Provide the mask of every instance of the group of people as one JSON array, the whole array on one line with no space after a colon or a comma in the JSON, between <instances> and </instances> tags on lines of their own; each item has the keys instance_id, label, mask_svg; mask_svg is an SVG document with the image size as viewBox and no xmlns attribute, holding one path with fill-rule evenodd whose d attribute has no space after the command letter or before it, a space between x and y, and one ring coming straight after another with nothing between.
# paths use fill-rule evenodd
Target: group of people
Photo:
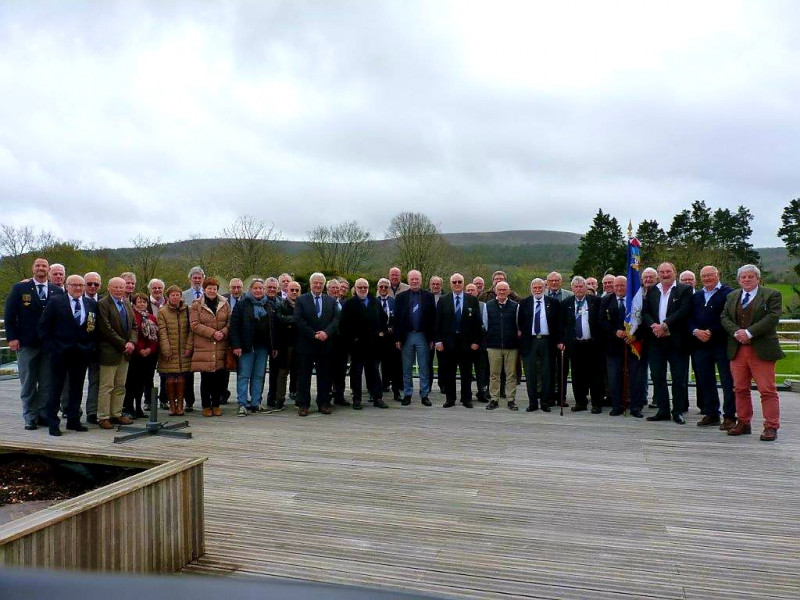
<instances>
[{"instance_id":1,"label":"group of people","mask_svg":"<svg viewBox=\"0 0 800 600\"><path fill-rule=\"evenodd\" d=\"M558 272L530 281L530 295L523 298L511 290L504 271L495 271L488 289L480 276L469 282L458 272L449 277L450 293L443 292L443 279L434 275L423 288L421 273L392 267L373 292L367 279L355 280L351 294L348 280L311 274L307 294L289 274L245 282L234 277L221 295L219 281L196 266L189 273L189 289L151 279L147 293L137 293L134 273L112 277L103 296L99 273L65 276L65 268L38 257L33 263L33 277L14 286L6 302L5 325L10 349L17 352L25 429L47 426L51 435L61 435L59 409L68 430L87 431L81 421L84 378L89 382L85 406L86 420L106 430L144 416L151 403L156 370L160 379L158 401L175 416L194 409L195 373L199 373L202 416L220 416L229 396L230 372L235 372L238 415L284 408L288 392L302 418L310 413L312 377L316 376L316 407L327 416L335 405L361 410L367 400L376 408L388 408L383 395L390 392L403 407L412 404L416 366L420 404L430 407L435 361L444 408L481 402L494 411L504 398L509 409L517 412L516 393L524 370L528 413L566 404L567 372L571 373L574 412L589 410L598 414L610 403L610 415L642 418L647 403L649 370L656 413L646 420L685 423L690 363L695 373L701 427L715 426L733 436L752 433L751 380L758 384L764 417L763 441L775 440L779 426L779 402L774 380L775 362L783 356L776 331L782 303L779 292L760 286L761 273L755 265L744 265L738 272L739 290L722 284L716 267L704 266L698 291L694 274L686 270L679 279L671 262L641 271L642 287L632 328L625 276L573 277L567 291ZM348 369L351 402L345 398Z\"/></svg>"}]
</instances>

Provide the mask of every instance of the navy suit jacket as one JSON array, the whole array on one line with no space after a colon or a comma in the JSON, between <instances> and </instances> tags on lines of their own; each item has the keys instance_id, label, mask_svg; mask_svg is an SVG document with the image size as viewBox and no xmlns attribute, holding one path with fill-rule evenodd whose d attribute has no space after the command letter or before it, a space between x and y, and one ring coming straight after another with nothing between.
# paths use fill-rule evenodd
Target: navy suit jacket
<instances>
[{"instance_id":1,"label":"navy suit jacket","mask_svg":"<svg viewBox=\"0 0 800 600\"><path fill-rule=\"evenodd\" d=\"M616 337L616 332L620 330L625 330L625 313L619 309L618 297L613 292L600 298L600 307L598 321L603 334L603 345L605 353L612 356L622 356L626 344L625 340Z\"/></svg>"},{"instance_id":2,"label":"navy suit jacket","mask_svg":"<svg viewBox=\"0 0 800 600\"><path fill-rule=\"evenodd\" d=\"M575 315L576 299L574 295L561 301L560 310L561 316L560 320L561 338L569 349L576 341L576 322ZM601 345L603 336L602 331L599 325L599 317L600 303L599 299L588 294L584 296L588 310L588 321L592 344Z\"/></svg>"},{"instance_id":3,"label":"navy suit jacket","mask_svg":"<svg viewBox=\"0 0 800 600\"><path fill-rule=\"evenodd\" d=\"M95 327L97 323L97 304L94 300L84 297L83 301L85 313L85 320L80 326L75 322L72 299L68 294L61 294L48 302L39 322L38 331L43 347L50 352L61 353L76 349L85 352L92 352L95 348Z\"/></svg>"},{"instance_id":4,"label":"navy suit jacket","mask_svg":"<svg viewBox=\"0 0 800 600\"><path fill-rule=\"evenodd\" d=\"M409 289L395 296L394 327L395 339L403 345L407 336L412 330L411 312L412 308L410 301L412 296ZM420 288L420 328L429 343L434 341L436 317L436 305L433 294L428 290Z\"/></svg>"},{"instance_id":5,"label":"navy suit jacket","mask_svg":"<svg viewBox=\"0 0 800 600\"><path fill-rule=\"evenodd\" d=\"M319 352L330 353L333 338L338 329L338 324L340 316L340 311L337 304L333 298L326 294L321 294L322 313L320 317L317 316L313 294L308 292L298 297L295 306L294 316L298 334L296 352L306 354L313 354ZM319 331L325 331L328 337L324 342L316 339L315 334Z\"/></svg>"},{"instance_id":6,"label":"navy suit jacket","mask_svg":"<svg viewBox=\"0 0 800 600\"><path fill-rule=\"evenodd\" d=\"M48 294L45 303L40 300L35 280L31 279L14 285L6 301L4 318L7 340L19 340L21 347L40 347L40 342L38 331L38 324L47 303L58 295L65 295L62 289L48 282Z\"/></svg>"},{"instance_id":7,"label":"navy suit jacket","mask_svg":"<svg viewBox=\"0 0 800 600\"><path fill-rule=\"evenodd\" d=\"M531 295L521 301L518 314L518 327L521 332L520 347L521 353L524 355L530 354L533 335L532 333L535 313L534 297ZM545 294L543 297L545 314L548 328L549 336L548 340L551 346L561 343L560 313L561 303L556 299L549 297Z\"/></svg>"},{"instance_id":8,"label":"navy suit jacket","mask_svg":"<svg viewBox=\"0 0 800 600\"><path fill-rule=\"evenodd\" d=\"M685 284L677 283L675 288L670 294L669 303L667 307L665 322L668 327L670 335L662 338L650 337L650 343L657 344L668 344L670 339L680 349L689 350L689 336L688 321L691 308L693 289ZM643 302L642 311L642 325L649 330L654 323L659 323L659 308L661 296L661 284L656 284L648 292Z\"/></svg>"},{"instance_id":9,"label":"navy suit jacket","mask_svg":"<svg viewBox=\"0 0 800 600\"><path fill-rule=\"evenodd\" d=\"M712 336L710 341L705 343L694 337L694 347L699 348L714 346L727 346L728 335L721 323L721 315L726 303L727 296L733 291L731 287L723 284L711 297L707 305L705 301L705 295L703 290L695 292L692 298L690 315L688 325L688 330L690 334L696 329L711 331Z\"/></svg>"},{"instance_id":10,"label":"navy suit jacket","mask_svg":"<svg viewBox=\"0 0 800 600\"><path fill-rule=\"evenodd\" d=\"M456 320L453 292L442 296L436 306L436 325L435 342L442 342L445 351L454 351L456 344ZM462 349L468 349L471 344L480 344L482 337L482 319L480 306L476 297L462 292L462 298L463 304L461 312L462 316L460 326Z\"/></svg>"}]
</instances>

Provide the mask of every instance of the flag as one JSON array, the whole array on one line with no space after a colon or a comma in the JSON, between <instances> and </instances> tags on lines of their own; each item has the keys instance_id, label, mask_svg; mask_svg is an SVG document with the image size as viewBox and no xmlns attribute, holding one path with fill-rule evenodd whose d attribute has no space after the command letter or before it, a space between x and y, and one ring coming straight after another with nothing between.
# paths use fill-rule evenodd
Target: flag
<instances>
[{"instance_id":1,"label":"flag","mask_svg":"<svg viewBox=\"0 0 800 600\"><path fill-rule=\"evenodd\" d=\"M641 245L638 239L634 237L629 237L627 249L627 283L625 325L628 335L634 335L641 322L641 313L643 301L642 295L643 291L641 284ZM638 340L631 343L631 348L637 358L641 358L642 341Z\"/></svg>"}]
</instances>

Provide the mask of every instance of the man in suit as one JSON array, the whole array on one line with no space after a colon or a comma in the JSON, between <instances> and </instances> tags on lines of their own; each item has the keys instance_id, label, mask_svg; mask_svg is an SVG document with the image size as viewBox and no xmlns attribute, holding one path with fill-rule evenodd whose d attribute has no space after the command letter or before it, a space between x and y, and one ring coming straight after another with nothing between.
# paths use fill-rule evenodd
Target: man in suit
<instances>
[{"instance_id":1,"label":"man in suit","mask_svg":"<svg viewBox=\"0 0 800 600\"><path fill-rule=\"evenodd\" d=\"M551 361L551 402L556 403L563 401L566 407L566 387L569 357L567 349L563 352L555 353L556 359ZM547 296L555 301L562 302L571 296L573 292L561 288L563 281L563 277L559 272L553 271L547 275L546 283L547 287ZM563 358L564 364L560 364Z\"/></svg>"},{"instance_id":2,"label":"man in suit","mask_svg":"<svg viewBox=\"0 0 800 600\"><path fill-rule=\"evenodd\" d=\"M614 287L616 279L613 274L607 274L603 276L601 281L603 290L602 297L611 295L615 295Z\"/></svg>"},{"instance_id":3,"label":"man in suit","mask_svg":"<svg viewBox=\"0 0 800 600\"><path fill-rule=\"evenodd\" d=\"M337 304L331 296L322 294L326 281L325 276L317 271L309 277L310 291L297 299L294 315L298 334L296 353L297 351L298 377L297 403L300 417L309 416L312 371L316 368L317 395L316 400L319 412L326 415L331 415L330 398L330 368L331 338L337 330L340 313Z\"/></svg>"},{"instance_id":4,"label":"man in suit","mask_svg":"<svg viewBox=\"0 0 800 600\"><path fill-rule=\"evenodd\" d=\"M434 275L429 280L429 289L433 295L435 304L438 305L438 303L443 294L442 290L443 282L441 277ZM429 380L433 387L434 377L434 358L437 358L437 364L441 371L441 358L435 350L430 352L428 364L429 376ZM444 392L441 379L439 379L439 386L440 392Z\"/></svg>"},{"instance_id":5,"label":"man in suit","mask_svg":"<svg viewBox=\"0 0 800 600\"><path fill-rule=\"evenodd\" d=\"M380 278L377 284L377 290L376 301L380 307L383 314L386 332L379 345L378 354L383 391L387 392L392 391L395 401L401 401L402 383L402 361L400 352L395 345L394 316L395 300L389 293L390 281L385 278Z\"/></svg>"},{"instance_id":6,"label":"man in suit","mask_svg":"<svg viewBox=\"0 0 800 600\"><path fill-rule=\"evenodd\" d=\"M713 266L709 265L702 268L699 274L704 288L694 293L689 320L689 328L693 336L692 355L699 398L701 391L703 397L702 410L703 418L696 424L701 427L719 425L721 429L726 431L735 425L736 404L731 371L727 351L727 332L722 328L721 317L727 297L733 291L730 287L721 283L718 270ZM716 375L718 371L723 392L723 423L720 425L720 403Z\"/></svg>"},{"instance_id":7,"label":"man in suit","mask_svg":"<svg viewBox=\"0 0 800 600\"><path fill-rule=\"evenodd\" d=\"M401 269L395 266L389 269L388 278L390 282L389 294L394 298L399 294L409 289L409 284L404 283L401 281L402 273Z\"/></svg>"},{"instance_id":8,"label":"man in suit","mask_svg":"<svg viewBox=\"0 0 800 600\"><path fill-rule=\"evenodd\" d=\"M642 325L652 332L649 357L653 386L653 395L658 409L657 414L646 418L649 421L659 421L672 419L676 424L685 424L684 414L688 409L688 378L690 343L688 323L693 293L692 288L676 281L676 269L672 263L664 262L659 265L658 270L659 283L648 291L642 307ZM667 368L668 364L672 380L672 407L670 410L670 397L667 382Z\"/></svg>"},{"instance_id":9,"label":"man in suit","mask_svg":"<svg viewBox=\"0 0 800 600\"><path fill-rule=\"evenodd\" d=\"M521 302L519 312L520 347L526 378L526 386L528 398L527 412L539 411L540 401L543 412L550 412L551 361L555 359L553 355L560 340L559 333L560 311L560 302L545 295L545 282L540 278L534 278L530 284L531 295Z\"/></svg>"},{"instance_id":10,"label":"man in suit","mask_svg":"<svg viewBox=\"0 0 800 600\"><path fill-rule=\"evenodd\" d=\"M476 397L477 401L483 403L489 403L489 361L486 342L486 333L488 322L486 307L486 302L478 300L483 323L481 340L478 351L473 354L477 390ZM473 282L465 286L465 293L478 299L479 295L478 288Z\"/></svg>"},{"instance_id":11,"label":"man in suit","mask_svg":"<svg viewBox=\"0 0 800 600\"><path fill-rule=\"evenodd\" d=\"M600 299L599 324L604 336L604 350L612 408L609 416L619 416L624 414L622 399L624 379L625 353L627 353L627 378L630 404L629 409L631 416L643 419L642 411L646 403L645 387L647 382L643 384L641 371L644 370L646 375L647 361L643 351L638 358L631 348L631 342L635 341L635 333L631 336L626 332L625 321L627 306L627 277L617 276L614 280L613 292Z\"/></svg>"},{"instance_id":12,"label":"man in suit","mask_svg":"<svg viewBox=\"0 0 800 600\"><path fill-rule=\"evenodd\" d=\"M278 278L280 293L281 300L285 300L289 294L288 286L293 280L291 275L287 273L282 273Z\"/></svg>"},{"instance_id":13,"label":"man in suit","mask_svg":"<svg viewBox=\"0 0 800 600\"><path fill-rule=\"evenodd\" d=\"M690 354L690 358L691 368L694 375L694 379L696 383L696 404L701 413L705 415L704 408L704 394L705 388L699 384L698 370L693 350ZM695 293L697 285L697 279L695 273L690 270L685 270L680 273L678 280L679 282L691 287L693 293Z\"/></svg>"},{"instance_id":14,"label":"man in suit","mask_svg":"<svg viewBox=\"0 0 800 600\"><path fill-rule=\"evenodd\" d=\"M83 296L85 284L84 279L78 275L71 275L67 280L67 293L53 298L47 305L38 324L38 331L42 346L49 355L52 378L52 384L47 405L50 435L61 436L58 413L62 391L69 374L69 398L66 410L67 420L67 429L82 432L88 431L80 422L80 407L83 391L83 384L90 358L94 350L94 332L97 321L97 303Z\"/></svg>"},{"instance_id":15,"label":"man in suit","mask_svg":"<svg viewBox=\"0 0 800 600\"><path fill-rule=\"evenodd\" d=\"M464 293L464 276L455 272L450 278L451 293L443 296L436 308L436 320L435 347L441 357L440 372L446 396L445 409L454 406L456 399L456 368L460 371L461 392L460 401L465 408L472 408L472 365L482 337L482 320L480 307L477 298Z\"/></svg>"},{"instance_id":16,"label":"man in suit","mask_svg":"<svg viewBox=\"0 0 800 600\"><path fill-rule=\"evenodd\" d=\"M585 279L580 276L574 276L571 282L571 288L573 295L567 298L561 303L560 310L561 317L560 322L562 343L557 346L559 350L566 350L571 367L573 395L576 403L571 408L572 412L586 411L588 403L588 396L591 395L592 414L601 414L604 394L604 384L602 368L602 361L598 360L602 353L602 338L599 323L599 299L588 294Z\"/></svg>"},{"instance_id":17,"label":"man in suit","mask_svg":"<svg viewBox=\"0 0 800 600\"><path fill-rule=\"evenodd\" d=\"M121 414L129 361L138 337L132 306L126 297L126 281L120 277L113 277L108 284L108 294L97 305L97 345L100 374L98 406L98 423L101 429L112 429L114 424L129 424L133 422L130 418Z\"/></svg>"},{"instance_id":18,"label":"man in suit","mask_svg":"<svg viewBox=\"0 0 800 600\"><path fill-rule=\"evenodd\" d=\"M49 266L48 278L49 282L61 289L62 291L66 291L65 283L66 273L64 265L59 263L55 263Z\"/></svg>"},{"instance_id":19,"label":"man in suit","mask_svg":"<svg viewBox=\"0 0 800 600\"><path fill-rule=\"evenodd\" d=\"M335 406L349 406L350 404L345 398L344 394L346 382L348 355L347 348L338 329L331 337L330 367L331 396ZM326 285L327 295L332 298L340 315L345 302L341 294L341 283L339 279L335 278L328 281Z\"/></svg>"},{"instance_id":20,"label":"man in suit","mask_svg":"<svg viewBox=\"0 0 800 600\"><path fill-rule=\"evenodd\" d=\"M35 430L38 426L47 424L47 403L50 395L51 379L49 360L47 353L43 351L38 333L38 323L46 305L51 298L63 293L60 288L48 281L49 262L43 258L36 258L33 264L33 275L32 279L15 284L6 300L4 317L7 338L10 350L17 353L18 369L21 388L20 393L26 430Z\"/></svg>"},{"instance_id":21,"label":"man in suit","mask_svg":"<svg viewBox=\"0 0 800 600\"><path fill-rule=\"evenodd\" d=\"M428 374L427 367L429 355L432 350L436 323L436 306L431 292L421 287L422 277L420 271L412 270L408 273L409 289L395 296L395 308L394 315L396 348L401 351L404 395L401 405L409 406L413 393L413 369L415 361L419 366L419 391L422 404L429 407L432 405L429 396L431 383Z\"/></svg>"},{"instance_id":22,"label":"man in suit","mask_svg":"<svg viewBox=\"0 0 800 600\"><path fill-rule=\"evenodd\" d=\"M204 270L199 266L194 266L189 270L188 277L191 286L183 292L183 300L188 308L196 300L202 298L203 294L202 283L205 278ZM195 402L195 377L193 372L185 373L185 388L184 397L185 403L184 410L187 412L193 412L193 406Z\"/></svg>"},{"instance_id":23,"label":"man in suit","mask_svg":"<svg viewBox=\"0 0 800 600\"><path fill-rule=\"evenodd\" d=\"M88 384L85 405L85 413L87 416L87 423L98 425L97 411L99 384L99 365L96 354L93 353L89 361L87 373ZM89 272L84 275L85 286L84 297L98 302L103 296L100 290L102 283L101 276L96 272Z\"/></svg>"},{"instance_id":24,"label":"man in suit","mask_svg":"<svg viewBox=\"0 0 800 600\"><path fill-rule=\"evenodd\" d=\"M598 295L598 280L594 277L587 277L586 280L587 294Z\"/></svg>"},{"instance_id":25,"label":"man in suit","mask_svg":"<svg viewBox=\"0 0 800 600\"><path fill-rule=\"evenodd\" d=\"M472 283L476 286L477 296L480 302L480 296L484 293L485 289L485 281L483 277L477 276L473 278Z\"/></svg>"},{"instance_id":26,"label":"man in suit","mask_svg":"<svg viewBox=\"0 0 800 600\"><path fill-rule=\"evenodd\" d=\"M342 310L339 329L343 341L351 356L350 383L353 399L352 407L356 410L362 410L362 374L366 377L367 389L375 408L389 408L382 400L383 390L378 369L377 353L383 338L386 334L386 320L380 304L369 292L369 285L367 279L359 278L354 285L354 296L345 302Z\"/></svg>"},{"instance_id":27,"label":"man in suit","mask_svg":"<svg viewBox=\"0 0 800 600\"><path fill-rule=\"evenodd\" d=\"M761 273L757 266L748 264L738 268L737 277L740 288L728 295L721 317L722 325L729 335L727 351L733 379L736 402L737 424L727 431L728 435L737 436L751 433L751 423L753 412L750 386L753 379L756 383L761 399L764 428L760 438L763 442L776 440L780 422L779 398L775 384L775 363L785 356L780 346L777 330L782 308L782 298L780 292L760 285Z\"/></svg>"}]
</instances>

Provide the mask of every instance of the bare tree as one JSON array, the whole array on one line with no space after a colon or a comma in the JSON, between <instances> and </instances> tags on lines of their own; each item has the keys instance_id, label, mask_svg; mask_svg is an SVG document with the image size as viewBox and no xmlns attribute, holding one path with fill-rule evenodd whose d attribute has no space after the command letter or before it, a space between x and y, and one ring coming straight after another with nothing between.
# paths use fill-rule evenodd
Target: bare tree
<instances>
[{"instance_id":1,"label":"bare tree","mask_svg":"<svg viewBox=\"0 0 800 600\"><path fill-rule=\"evenodd\" d=\"M282 259L278 242L281 238L280 232L276 231L273 223L267 223L250 215L241 215L230 226L223 229L220 234L221 240L220 249L222 266L229 275L237 275L244 278L259 274L264 275L274 274L281 267Z\"/></svg>"},{"instance_id":2,"label":"bare tree","mask_svg":"<svg viewBox=\"0 0 800 600\"><path fill-rule=\"evenodd\" d=\"M30 276L30 259L25 255L39 248L39 238L30 226L16 228L3 223L0 227L0 255L2 259L4 270L16 281Z\"/></svg>"},{"instance_id":3,"label":"bare tree","mask_svg":"<svg viewBox=\"0 0 800 600\"><path fill-rule=\"evenodd\" d=\"M161 237L151 238L139 234L134 238L129 239L134 248L133 257L133 262L134 268L141 281L145 286L149 281L157 276L159 270L159 266L164 256L166 244L162 243Z\"/></svg>"},{"instance_id":4,"label":"bare tree","mask_svg":"<svg viewBox=\"0 0 800 600\"><path fill-rule=\"evenodd\" d=\"M386 231L386 237L392 241L395 252L395 262L405 271L415 269L419 270L425 279L437 270L441 265L447 255L448 245L435 224L424 213L401 212L394 217Z\"/></svg>"},{"instance_id":5,"label":"bare tree","mask_svg":"<svg viewBox=\"0 0 800 600\"><path fill-rule=\"evenodd\" d=\"M348 221L332 226L319 226L306 233L308 238L307 244L317 256L319 268L327 272L334 272L340 274L355 274L360 272L371 255L373 244L370 233L355 221Z\"/></svg>"}]
</instances>

